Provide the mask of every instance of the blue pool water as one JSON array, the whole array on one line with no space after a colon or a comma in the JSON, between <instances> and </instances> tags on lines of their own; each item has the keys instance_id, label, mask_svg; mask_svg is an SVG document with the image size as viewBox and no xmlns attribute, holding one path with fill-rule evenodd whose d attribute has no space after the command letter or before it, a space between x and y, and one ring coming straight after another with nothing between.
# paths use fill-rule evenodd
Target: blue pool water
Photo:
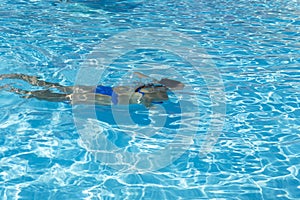
<instances>
[{"instance_id":1,"label":"blue pool water","mask_svg":"<svg viewBox=\"0 0 300 200\"><path fill-rule=\"evenodd\" d=\"M100 82L106 85L134 84L133 72L140 72L158 78L170 77L186 84L184 91L170 91L170 100L148 109L141 105L119 106L80 105L75 106L62 102L50 102L34 99L25 99L4 89L0 90L0 197L5 200L20 199L203 199L283 199L300 199L300 4L298 0L285 1L245 0L238 1L224 0L207 1L203 0L162 1L154 0L106 1L78 0L64 1L46 0L12 1L0 0L0 74L19 73L38 76L43 80L68 85ZM1 80L0 85L12 84L16 87L29 90L40 89L18 80ZM100 67L116 51L124 52L106 66ZM90 58L98 59L95 65L87 64ZM125 49L124 42L130 47L146 47L138 49ZM168 154L160 153L168 148ZM152 48L161 44L160 48Z\"/></svg>"}]
</instances>

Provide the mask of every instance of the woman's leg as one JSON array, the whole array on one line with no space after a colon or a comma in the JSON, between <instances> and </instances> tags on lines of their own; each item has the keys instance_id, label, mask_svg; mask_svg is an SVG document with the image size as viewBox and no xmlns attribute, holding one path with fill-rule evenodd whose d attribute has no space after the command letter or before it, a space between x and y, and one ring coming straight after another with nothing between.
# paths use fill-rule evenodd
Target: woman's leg
<instances>
[{"instance_id":1,"label":"woman's leg","mask_svg":"<svg viewBox=\"0 0 300 200\"><path fill-rule=\"evenodd\" d=\"M40 100L44 100L54 102L62 102L67 101L68 103L71 99L71 95L67 94L57 93L52 92L52 91L47 89L45 90L41 90L33 91L23 90L18 88L10 87L9 91L13 92L20 95L21 97L26 98L35 98Z\"/></svg>"},{"instance_id":2,"label":"woman's leg","mask_svg":"<svg viewBox=\"0 0 300 200\"><path fill-rule=\"evenodd\" d=\"M38 86L46 88L55 88L61 91L62 92L73 92L71 91L71 87L66 87L61 85L57 83L53 83L41 80L38 79L40 78L36 76L32 76L23 74L3 74L1 75L0 76L0 80L5 79L17 79L25 81L34 86Z\"/></svg>"}]
</instances>

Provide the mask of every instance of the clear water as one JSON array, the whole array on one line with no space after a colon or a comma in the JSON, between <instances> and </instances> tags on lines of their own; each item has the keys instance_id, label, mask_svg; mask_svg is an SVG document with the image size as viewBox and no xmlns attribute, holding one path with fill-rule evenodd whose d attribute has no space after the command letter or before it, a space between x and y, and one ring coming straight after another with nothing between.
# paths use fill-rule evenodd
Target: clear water
<instances>
[{"instance_id":1,"label":"clear water","mask_svg":"<svg viewBox=\"0 0 300 200\"><path fill-rule=\"evenodd\" d=\"M93 119L87 118L91 107L80 106L81 118L90 126L98 125L101 130L90 133L74 124L74 109L71 105L21 98L17 95L1 90L0 101L0 199L274 199L300 199L300 104L300 6L298 0L290 1L276 0L232 1L228 0L204 1L185 0L181 1L100 1L78 1L62 2L46 0L14 1L0 0L0 74L21 73L40 76L44 80L70 85L79 82L76 78L87 58L104 39L139 28L152 28L168 30L183 34L196 40L198 47L205 50L204 60L208 58L212 66L218 69L224 88L226 103L225 122L213 148L203 154L200 149L208 143L208 129L212 122L213 102L209 93L209 86L199 72L187 61L171 52L149 49L130 51L115 60L105 71L100 81L108 85L116 85L121 82L131 83L123 77L129 76L131 71L140 71L160 77L171 77L182 80L191 94L174 95L169 102L150 110L138 105L128 107L130 116L136 126L121 123L114 118L124 113L124 107L93 107L97 116ZM132 152L145 152L152 153L174 139L174 133L179 130L183 133L196 132L191 144L183 154L168 165L157 170L129 171L120 171L97 157L92 148L105 149L104 145L96 142L99 135L104 134L120 148ZM24 89L32 89L29 85L21 81L4 80L1 85L9 83ZM167 116L163 126L159 125L160 116ZM184 113L178 102L186 103ZM195 113L184 118L179 115Z\"/></svg>"}]
</instances>

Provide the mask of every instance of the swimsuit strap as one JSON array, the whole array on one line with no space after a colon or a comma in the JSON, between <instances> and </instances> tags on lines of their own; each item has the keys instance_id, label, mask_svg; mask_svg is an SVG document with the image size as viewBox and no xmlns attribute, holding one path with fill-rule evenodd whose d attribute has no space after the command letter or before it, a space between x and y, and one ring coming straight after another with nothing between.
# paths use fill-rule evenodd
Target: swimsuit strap
<instances>
[{"instance_id":1,"label":"swimsuit strap","mask_svg":"<svg viewBox=\"0 0 300 200\"><path fill-rule=\"evenodd\" d=\"M160 84L148 83L150 84L145 84L135 89L135 93L136 92L140 93L144 95L146 93L139 91L142 89L148 87L156 88L157 87L164 87L164 85Z\"/></svg>"},{"instance_id":2,"label":"swimsuit strap","mask_svg":"<svg viewBox=\"0 0 300 200\"><path fill-rule=\"evenodd\" d=\"M140 91L141 89L146 87L146 85L143 85L141 86L136 89L135 88L135 92L141 93L143 96L144 94L145 93Z\"/></svg>"}]
</instances>

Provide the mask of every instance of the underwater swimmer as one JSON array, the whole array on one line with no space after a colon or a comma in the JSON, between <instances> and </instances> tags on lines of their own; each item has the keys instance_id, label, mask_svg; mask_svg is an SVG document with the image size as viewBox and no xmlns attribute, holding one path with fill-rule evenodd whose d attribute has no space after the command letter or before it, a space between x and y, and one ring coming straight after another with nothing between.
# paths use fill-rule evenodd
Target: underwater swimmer
<instances>
[{"instance_id":1,"label":"underwater swimmer","mask_svg":"<svg viewBox=\"0 0 300 200\"><path fill-rule=\"evenodd\" d=\"M0 80L5 79L17 79L25 81L34 86L42 87L43 89L34 91L24 90L7 85L4 87L10 91L20 95L24 98L34 98L54 102L68 102L72 104L88 104L111 105L141 104L143 104L148 107L155 103L161 103L169 99L167 93L169 89L176 90L181 89L185 86L181 82L165 78L160 80L152 79L154 81L148 84L144 84L134 88L126 86L122 86L112 87L100 85L96 86L64 86L57 83L53 83L41 80L38 77L21 74L0 74ZM136 72L135 74L140 78L151 78L143 74Z\"/></svg>"}]
</instances>

